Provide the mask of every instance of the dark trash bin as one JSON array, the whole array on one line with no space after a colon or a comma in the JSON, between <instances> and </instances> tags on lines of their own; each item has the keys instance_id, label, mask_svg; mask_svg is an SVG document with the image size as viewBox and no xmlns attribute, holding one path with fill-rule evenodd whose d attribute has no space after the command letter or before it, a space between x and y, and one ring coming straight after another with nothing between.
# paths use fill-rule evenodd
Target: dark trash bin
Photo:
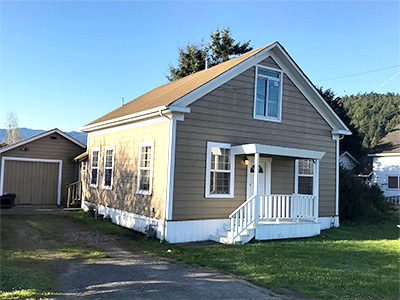
<instances>
[{"instance_id":1,"label":"dark trash bin","mask_svg":"<svg viewBox=\"0 0 400 300\"><path fill-rule=\"evenodd\" d=\"M13 208L11 207L15 206L14 201L16 197L16 194L5 194L1 196L0 195L1 207L2 208Z\"/></svg>"}]
</instances>

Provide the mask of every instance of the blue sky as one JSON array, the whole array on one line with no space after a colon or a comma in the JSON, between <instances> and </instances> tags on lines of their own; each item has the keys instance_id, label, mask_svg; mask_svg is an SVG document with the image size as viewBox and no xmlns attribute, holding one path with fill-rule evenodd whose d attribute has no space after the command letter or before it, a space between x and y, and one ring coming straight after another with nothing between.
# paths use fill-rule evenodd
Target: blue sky
<instances>
[{"instance_id":1,"label":"blue sky","mask_svg":"<svg viewBox=\"0 0 400 300\"><path fill-rule=\"evenodd\" d=\"M400 64L399 38L400 34L400 9L398 1L353 1L239 2L135 2L131 1L73 2L19 2L0 2L0 128L4 128L6 112L11 110L17 113L20 127L40 129L49 129L57 127L65 131L75 130L119 106L123 96L126 102L167 81L168 65L177 63L177 49L191 42L200 42L202 38L206 38L218 27L230 27L234 38L239 41L251 40L251 45L257 48L278 40L316 85L331 88L338 95L371 92L399 72L399 67L358 76L326 81L318 80L370 71ZM381 93L392 92L398 93L400 88L400 75L376 90Z\"/></svg>"}]
</instances>

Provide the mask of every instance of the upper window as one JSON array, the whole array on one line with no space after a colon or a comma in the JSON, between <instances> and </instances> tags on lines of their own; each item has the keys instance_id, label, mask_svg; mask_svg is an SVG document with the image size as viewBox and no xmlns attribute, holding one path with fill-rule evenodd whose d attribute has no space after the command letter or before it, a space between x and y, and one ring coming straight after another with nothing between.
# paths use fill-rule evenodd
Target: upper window
<instances>
[{"instance_id":1,"label":"upper window","mask_svg":"<svg viewBox=\"0 0 400 300\"><path fill-rule=\"evenodd\" d=\"M256 81L255 93L254 116L255 119L259 119L279 122L281 119L282 95L282 73L277 71L273 71L264 67L258 66L256 69L257 74Z\"/></svg>"},{"instance_id":2,"label":"upper window","mask_svg":"<svg viewBox=\"0 0 400 300\"><path fill-rule=\"evenodd\" d=\"M138 171L137 193L140 194L151 195L152 191L153 164L154 146L154 141L148 141L146 142L141 142L139 145Z\"/></svg>"},{"instance_id":3,"label":"upper window","mask_svg":"<svg viewBox=\"0 0 400 300\"><path fill-rule=\"evenodd\" d=\"M388 176L388 188L391 189L400 189L400 176Z\"/></svg>"},{"instance_id":4,"label":"upper window","mask_svg":"<svg viewBox=\"0 0 400 300\"><path fill-rule=\"evenodd\" d=\"M90 175L91 175L90 180L90 186L92 187L96 187L98 186L99 168L99 158L100 148L96 147L97 148L92 148L91 166L91 170Z\"/></svg>"},{"instance_id":5,"label":"upper window","mask_svg":"<svg viewBox=\"0 0 400 300\"><path fill-rule=\"evenodd\" d=\"M297 177L296 182L296 189L295 193L298 194L302 194L311 195L313 194L314 168L314 164L312 159L300 159L296 160L296 173Z\"/></svg>"},{"instance_id":6,"label":"upper window","mask_svg":"<svg viewBox=\"0 0 400 300\"><path fill-rule=\"evenodd\" d=\"M105 148L104 163L104 169L103 184L103 188L106 189L112 189L113 176L114 162L114 158L115 146L106 146Z\"/></svg>"},{"instance_id":7,"label":"upper window","mask_svg":"<svg viewBox=\"0 0 400 300\"><path fill-rule=\"evenodd\" d=\"M234 196L234 157L231 152L230 144L226 144L209 142L207 144L207 154L206 183L205 196L208 198L230 198Z\"/></svg>"}]
</instances>

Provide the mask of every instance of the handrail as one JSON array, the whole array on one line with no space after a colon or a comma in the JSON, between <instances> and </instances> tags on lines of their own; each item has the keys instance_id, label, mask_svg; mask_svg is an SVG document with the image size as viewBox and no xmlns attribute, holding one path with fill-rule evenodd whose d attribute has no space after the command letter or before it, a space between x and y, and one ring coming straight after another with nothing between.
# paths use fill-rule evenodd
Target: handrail
<instances>
[{"instance_id":1,"label":"handrail","mask_svg":"<svg viewBox=\"0 0 400 300\"><path fill-rule=\"evenodd\" d=\"M79 184L81 181L76 181L71 183L70 183L66 185L67 188L73 185Z\"/></svg>"},{"instance_id":2,"label":"handrail","mask_svg":"<svg viewBox=\"0 0 400 300\"><path fill-rule=\"evenodd\" d=\"M79 201L81 201L82 195L82 186L81 181L77 181L66 185L67 191L67 207L71 207L70 206L73 202L74 204Z\"/></svg>"},{"instance_id":3,"label":"handrail","mask_svg":"<svg viewBox=\"0 0 400 300\"><path fill-rule=\"evenodd\" d=\"M233 212L229 215L229 218L232 218L235 213L236 213L250 201L256 197L256 195L251 196L249 199L248 199Z\"/></svg>"}]
</instances>

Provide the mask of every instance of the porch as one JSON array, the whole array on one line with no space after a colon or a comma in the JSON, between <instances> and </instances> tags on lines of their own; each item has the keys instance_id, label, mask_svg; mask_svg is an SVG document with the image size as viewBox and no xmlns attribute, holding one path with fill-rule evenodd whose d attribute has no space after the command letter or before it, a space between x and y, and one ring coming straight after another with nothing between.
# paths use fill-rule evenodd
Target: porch
<instances>
[{"instance_id":1,"label":"porch","mask_svg":"<svg viewBox=\"0 0 400 300\"><path fill-rule=\"evenodd\" d=\"M233 157L245 155L243 161L247 167L247 187L246 196L247 200L234 210L229 216L230 224L225 224L223 228L219 228L215 235L211 235L210 239L221 243L238 244L245 244L254 238L258 240L266 240L308 237L320 234L320 224L318 220L319 210L319 161L326 153L316 151L252 144L231 147ZM294 162L294 181L293 194L271 194L271 166L275 156L288 158Z\"/></svg>"}]
</instances>

